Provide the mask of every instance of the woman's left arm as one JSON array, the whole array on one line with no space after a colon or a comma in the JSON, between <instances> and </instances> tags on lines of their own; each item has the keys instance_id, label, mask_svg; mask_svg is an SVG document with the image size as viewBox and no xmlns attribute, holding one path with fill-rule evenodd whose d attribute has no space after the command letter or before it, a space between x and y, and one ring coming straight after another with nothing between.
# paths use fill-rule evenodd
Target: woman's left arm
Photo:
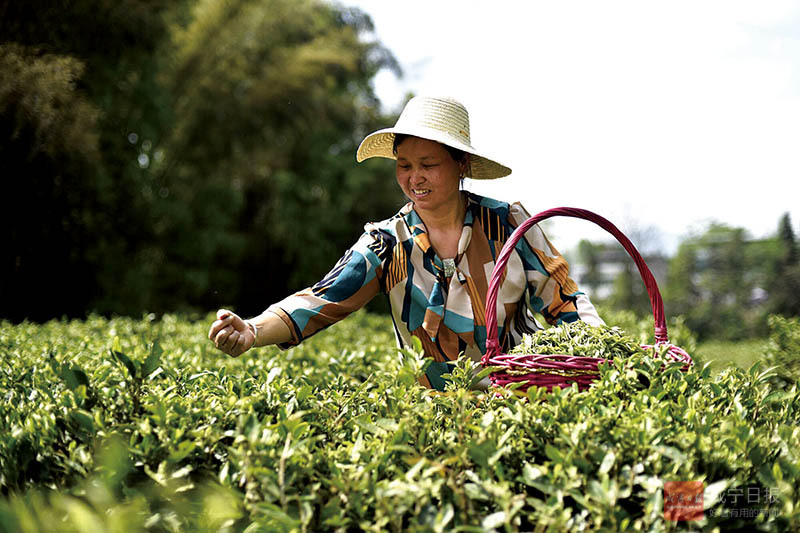
<instances>
[{"instance_id":1,"label":"woman's left arm","mask_svg":"<svg viewBox=\"0 0 800 533\"><path fill-rule=\"evenodd\" d=\"M568 263L547 238L537 223L529 229L517 244L517 249L525 258L530 268L525 270L530 293L530 303L532 308L541 313L547 322L551 324L581 320L591 325L603 325L604 323L587 295L579 290L578 286L570 276ZM514 228L531 217L519 203L511 204L509 216Z\"/></svg>"}]
</instances>

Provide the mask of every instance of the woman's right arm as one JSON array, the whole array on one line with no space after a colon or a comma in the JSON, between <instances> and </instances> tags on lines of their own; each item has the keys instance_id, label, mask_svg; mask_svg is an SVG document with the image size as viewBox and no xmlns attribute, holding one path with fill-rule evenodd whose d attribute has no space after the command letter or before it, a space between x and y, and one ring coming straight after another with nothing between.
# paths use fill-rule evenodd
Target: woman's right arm
<instances>
[{"instance_id":1,"label":"woman's right arm","mask_svg":"<svg viewBox=\"0 0 800 533\"><path fill-rule=\"evenodd\" d=\"M221 308L217 313L217 319L210 328L208 338L214 342L216 348L233 357L237 357L251 348L289 342L292 336L288 327L280 317L271 311L266 311L262 314L248 320L244 320L233 312Z\"/></svg>"},{"instance_id":2,"label":"woman's right arm","mask_svg":"<svg viewBox=\"0 0 800 533\"><path fill-rule=\"evenodd\" d=\"M235 357L254 347L276 345L285 348L298 344L315 333L342 319L362 307L381 290L379 281L383 268L383 262L390 258L394 242L376 230L362 235L358 242L346 252L333 268L321 281L274 304L260 315L245 321L229 310L220 309L209 333L209 337L218 349Z\"/></svg>"}]
</instances>

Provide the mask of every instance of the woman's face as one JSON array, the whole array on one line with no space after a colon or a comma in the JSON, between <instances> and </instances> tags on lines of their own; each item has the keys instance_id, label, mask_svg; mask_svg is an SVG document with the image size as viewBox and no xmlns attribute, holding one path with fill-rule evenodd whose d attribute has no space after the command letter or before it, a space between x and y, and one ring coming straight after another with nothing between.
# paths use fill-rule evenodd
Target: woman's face
<instances>
[{"instance_id":1,"label":"woman's face","mask_svg":"<svg viewBox=\"0 0 800 533\"><path fill-rule=\"evenodd\" d=\"M431 211L458 205L460 177L465 166L455 161L447 150L438 142L416 137L408 137L397 146L396 174L398 183L405 194L415 205L417 209Z\"/></svg>"}]
</instances>

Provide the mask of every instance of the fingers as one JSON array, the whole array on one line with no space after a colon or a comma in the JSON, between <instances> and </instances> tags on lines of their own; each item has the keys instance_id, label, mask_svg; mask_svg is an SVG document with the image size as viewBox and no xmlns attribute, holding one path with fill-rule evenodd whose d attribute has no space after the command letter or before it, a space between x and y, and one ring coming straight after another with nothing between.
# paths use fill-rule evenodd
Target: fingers
<instances>
[{"instance_id":1,"label":"fingers","mask_svg":"<svg viewBox=\"0 0 800 533\"><path fill-rule=\"evenodd\" d=\"M231 353L235 347L238 340L239 340L240 336L239 332L233 330L227 337L224 341L219 343L219 346L224 352L232 355Z\"/></svg>"},{"instance_id":2,"label":"fingers","mask_svg":"<svg viewBox=\"0 0 800 533\"><path fill-rule=\"evenodd\" d=\"M235 313L231 311L225 309L221 309L217 312L218 322L224 322L233 326L235 330L242 332L246 327L245 321Z\"/></svg>"},{"instance_id":3,"label":"fingers","mask_svg":"<svg viewBox=\"0 0 800 533\"><path fill-rule=\"evenodd\" d=\"M216 342L216 338L221 331L232 323L234 315L230 312L222 313L223 309L218 312L218 320L213 322L208 335L209 339ZM229 330L226 334L230 334Z\"/></svg>"},{"instance_id":4,"label":"fingers","mask_svg":"<svg viewBox=\"0 0 800 533\"><path fill-rule=\"evenodd\" d=\"M229 353L231 356L236 357L240 355L248 350L253 347L255 340L251 334L249 338L246 334L240 334L238 339L235 344L231 349ZM250 337L253 340L249 340Z\"/></svg>"},{"instance_id":5,"label":"fingers","mask_svg":"<svg viewBox=\"0 0 800 533\"><path fill-rule=\"evenodd\" d=\"M252 347L254 343L254 339L252 338L252 334L248 335L237 331L233 331L224 342L219 345L218 348L229 355L236 357L240 355Z\"/></svg>"},{"instance_id":6,"label":"fingers","mask_svg":"<svg viewBox=\"0 0 800 533\"><path fill-rule=\"evenodd\" d=\"M236 356L241 354L244 350L236 351L236 347L241 344L240 342L243 338L243 336L231 326L227 325L218 331L212 340L214 343L216 348L230 355Z\"/></svg>"},{"instance_id":7,"label":"fingers","mask_svg":"<svg viewBox=\"0 0 800 533\"><path fill-rule=\"evenodd\" d=\"M220 309L217 313L218 318L212 325L209 331L209 339L214 342L216 348L227 354L235 357L248 350L254 342L254 338L250 341L248 346L248 341L252 334L246 333L249 329L243 320L236 314L228 310Z\"/></svg>"}]
</instances>

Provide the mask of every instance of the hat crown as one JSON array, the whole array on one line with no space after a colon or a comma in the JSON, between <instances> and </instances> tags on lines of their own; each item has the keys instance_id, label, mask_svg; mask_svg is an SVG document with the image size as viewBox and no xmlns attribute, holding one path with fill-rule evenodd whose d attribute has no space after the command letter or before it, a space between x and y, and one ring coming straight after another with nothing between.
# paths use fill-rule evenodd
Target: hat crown
<instances>
[{"instance_id":1,"label":"hat crown","mask_svg":"<svg viewBox=\"0 0 800 533\"><path fill-rule=\"evenodd\" d=\"M416 96L407 102L394 127L378 130L366 136L357 149L356 158L359 162L374 157L381 157L395 159L394 144L397 135L409 135L441 143L469 154L469 164L465 175L473 179L494 179L509 175L512 170L477 151L471 144L468 112L462 104L452 98L444 97Z\"/></svg>"},{"instance_id":2,"label":"hat crown","mask_svg":"<svg viewBox=\"0 0 800 533\"><path fill-rule=\"evenodd\" d=\"M466 108L459 102L450 98L440 98L421 96L410 99L397 121L395 128L399 131L407 130L412 132L416 128L421 127L437 131L452 137L463 144L471 145L470 137L469 116Z\"/></svg>"}]
</instances>

